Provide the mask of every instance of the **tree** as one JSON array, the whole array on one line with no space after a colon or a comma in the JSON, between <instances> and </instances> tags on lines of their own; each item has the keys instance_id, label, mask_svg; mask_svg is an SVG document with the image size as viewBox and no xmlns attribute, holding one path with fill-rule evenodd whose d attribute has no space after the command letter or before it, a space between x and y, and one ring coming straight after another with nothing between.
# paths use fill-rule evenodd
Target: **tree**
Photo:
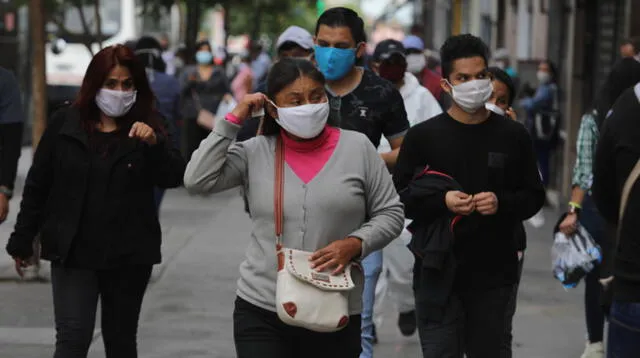
<instances>
[{"instance_id":1,"label":"tree","mask_svg":"<svg viewBox=\"0 0 640 358\"><path fill-rule=\"evenodd\" d=\"M33 57L32 80L34 111L32 138L32 144L34 152L37 146L46 126L47 114L46 82L45 61L45 40L44 17L45 10L43 0L29 0L29 11L31 34L31 39L33 43Z\"/></svg>"}]
</instances>

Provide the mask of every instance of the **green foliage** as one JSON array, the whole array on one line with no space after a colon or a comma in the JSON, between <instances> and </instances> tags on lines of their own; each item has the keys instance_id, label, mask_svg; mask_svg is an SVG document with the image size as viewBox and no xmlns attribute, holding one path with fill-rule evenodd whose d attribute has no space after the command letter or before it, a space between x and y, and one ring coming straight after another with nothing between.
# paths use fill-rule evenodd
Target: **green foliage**
<instances>
[{"instance_id":1,"label":"green foliage","mask_svg":"<svg viewBox=\"0 0 640 358\"><path fill-rule=\"evenodd\" d=\"M315 1L280 0L244 1L235 0L229 8L230 24L229 31L231 35L249 34L253 36L264 34L274 38L291 25L296 25L311 30L315 27L316 17Z\"/></svg>"}]
</instances>

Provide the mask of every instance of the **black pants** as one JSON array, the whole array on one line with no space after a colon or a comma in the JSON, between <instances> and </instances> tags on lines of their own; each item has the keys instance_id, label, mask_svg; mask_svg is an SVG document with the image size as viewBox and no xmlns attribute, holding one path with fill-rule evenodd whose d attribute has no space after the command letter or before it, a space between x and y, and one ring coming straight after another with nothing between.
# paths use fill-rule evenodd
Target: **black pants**
<instances>
[{"instance_id":1,"label":"black pants","mask_svg":"<svg viewBox=\"0 0 640 358\"><path fill-rule=\"evenodd\" d=\"M603 292L603 287L598 280L601 278L602 265L596 265L593 270L586 275L585 280L585 314L588 337L589 342L594 343L602 342L604 334L605 314L601 304L601 300ZM611 249L611 240L607 235L606 224L604 220L600 215L591 197L586 195L582 204L583 209L580 218L580 222L591 235L606 255Z\"/></svg>"},{"instance_id":2,"label":"black pants","mask_svg":"<svg viewBox=\"0 0 640 358\"><path fill-rule=\"evenodd\" d=\"M101 301L102 333L107 358L137 358L137 327L143 297L151 274L151 266L133 266L107 270L93 270L66 268L52 265L52 280L56 335L56 346L54 358L86 358L93 337L98 299Z\"/></svg>"},{"instance_id":3,"label":"black pants","mask_svg":"<svg viewBox=\"0 0 640 358\"><path fill-rule=\"evenodd\" d=\"M361 343L360 339L361 319L359 315L350 317L350 321L344 329L334 333L319 333L300 328L289 326L285 324L278 318L276 313L262 309L238 297L235 302L235 308L233 316L234 322L234 338L238 358L358 358L361 352Z\"/></svg>"},{"instance_id":4,"label":"black pants","mask_svg":"<svg viewBox=\"0 0 640 358\"><path fill-rule=\"evenodd\" d=\"M505 316L510 301L513 294L513 285L482 291L468 291L461 293L453 293L450 298L445 309L443 320L439 322L430 321L422 314L420 305L416 306L418 321L418 330L424 358L462 358L465 353L467 358L500 358L506 323Z\"/></svg>"},{"instance_id":5,"label":"black pants","mask_svg":"<svg viewBox=\"0 0 640 358\"><path fill-rule=\"evenodd\" d=\"M506 319L505 326L505 331L503 339L501 358L512 358L513 326L513 319L516 311L517 303L517 296L523 268L524 260L524 255L518 265L518 279L517 283L513 286L513 290L512 295L507 306L505 318Z\"/></svg>"}]
</instances>

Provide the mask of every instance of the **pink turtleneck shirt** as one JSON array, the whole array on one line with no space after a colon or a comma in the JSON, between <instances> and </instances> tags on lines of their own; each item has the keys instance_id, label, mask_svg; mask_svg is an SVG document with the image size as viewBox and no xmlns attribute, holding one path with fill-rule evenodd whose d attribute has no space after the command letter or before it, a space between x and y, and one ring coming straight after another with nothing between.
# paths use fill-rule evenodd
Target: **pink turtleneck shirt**
<instances>
[{"instance_id":1,"label":"pink turtleneck shirt","mask_svg":"<svg viewBox=\"0 0 640 358\"><path fill-rule=\"evenodd\" d=\"M301 141L297 141L291 138L283 131L281 134L285 148L285 161L296 175L307 185L322 169L329 160L334 152L340 137L340 130L333 127L327 126L319 136L311 140ZM241 122L234 116L227 115L225 120L241 126Z\"/></svg>"}]
</instances>

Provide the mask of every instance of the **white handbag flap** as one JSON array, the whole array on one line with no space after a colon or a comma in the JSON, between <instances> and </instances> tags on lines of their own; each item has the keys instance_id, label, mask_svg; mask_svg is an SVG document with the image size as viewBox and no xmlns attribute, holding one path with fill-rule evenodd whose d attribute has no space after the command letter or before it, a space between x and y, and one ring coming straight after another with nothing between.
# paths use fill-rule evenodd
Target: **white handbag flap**
<instances>
[{"instance_id":1,"label":"white handbag flap","mask_svg":"<svg viewBox=\"0 0 640 358\"><path fill-rule=\"evenodd\" d=\"M333 275L329 272L318 272L311 268L309 258L313 254L310 252L287 248L283 248L286 270L295 277L301 280L309 283L321 289L331 291L345 291L353 289L355 285L351 277L351 264L347 265L343 273L337 275Z\"/></svg>"}]
</instances>

